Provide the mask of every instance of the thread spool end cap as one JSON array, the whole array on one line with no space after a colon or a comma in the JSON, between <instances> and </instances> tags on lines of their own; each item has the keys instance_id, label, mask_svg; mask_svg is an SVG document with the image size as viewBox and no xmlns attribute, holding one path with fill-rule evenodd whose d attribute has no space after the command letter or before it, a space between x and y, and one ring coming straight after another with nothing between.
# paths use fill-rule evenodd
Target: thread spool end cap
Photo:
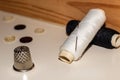
<instances>
[{"instance_id":1,"label":"thread spool end cap","mask_svg":"<svg viewBox=\"0 0 120 80\"><path fill-rule=\"evenodd\" d=\"M74 56L67 51L61 51L59 55L59 58L58 59L69 64L71 64L73 62L74 58Z\"/></svg>"},{"instance_id":2,"label":"thread spool end cap","mask_svg":"<svg viewBox=\"0 0 120 80\"><path fill-rule=\"evenodd\" d=\"M120 34L114 34L112 37L112 38L111 42L114 47L116 48L120 47Z\"/></svg>"}]
</instances>

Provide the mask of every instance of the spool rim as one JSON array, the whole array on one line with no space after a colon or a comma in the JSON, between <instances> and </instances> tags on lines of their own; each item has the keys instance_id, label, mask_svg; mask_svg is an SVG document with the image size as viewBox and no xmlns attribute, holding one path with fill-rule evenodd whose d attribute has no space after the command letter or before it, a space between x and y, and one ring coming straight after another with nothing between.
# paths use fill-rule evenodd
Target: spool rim
<instances>
[{"instance_id":1,"label":"spool rim","mask_svg":"<svg viewBox=\"0 0 120 80\"><path fill-rule=\"evenodd\" d=\"M67 62L65 63L71 64L73 62L74 58L74 57L70 52L66 51L61 51L58 59L62 61L63 62Z\"/></svg>"},{"instance_id":2,"label":"spool rim","mask_svg":"<svg viewBox=\"0 0 120 80\"><path fill-rule=\"evenodd\" d=\"M111 42L113 46L117 48L120 47L120 34L114 34L112 37L112 38Z\"/></svg>"}]
</instances>

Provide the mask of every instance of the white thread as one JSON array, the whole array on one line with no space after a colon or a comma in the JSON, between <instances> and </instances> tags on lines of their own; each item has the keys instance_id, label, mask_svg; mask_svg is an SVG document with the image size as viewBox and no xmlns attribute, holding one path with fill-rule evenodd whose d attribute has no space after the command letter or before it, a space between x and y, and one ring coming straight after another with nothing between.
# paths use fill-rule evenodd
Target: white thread
<instances>
[{"instance_id":1,"label":"white thread","mask_svg":"<svg viewBox=\"0 0 120 80\"><path fill-rule=\"evenodd\" d=\"M68 54L72 54L74 56L74 60L76 60L80 57L81 57L82 54L92 40L98 31L102 26L104 23L106 19L105 12L103 10L99 9L91 9L88 13L79 24L71 34L66 40L62 46L61 45L60 51L63 52L61 51L66 51L70 53ZM76 36L78 37L77 46L77 51L75 51L76 37ZM61 54L60 52L59 56L59 58Z\"/></svg>"}]
</instances>

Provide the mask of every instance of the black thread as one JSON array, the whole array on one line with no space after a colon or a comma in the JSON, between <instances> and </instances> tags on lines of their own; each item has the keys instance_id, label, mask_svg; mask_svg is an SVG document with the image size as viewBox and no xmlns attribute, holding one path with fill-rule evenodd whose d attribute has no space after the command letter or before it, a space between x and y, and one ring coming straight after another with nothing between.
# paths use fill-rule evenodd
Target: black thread
<instances>
[{"instance_id":1,"label":"black thread","mask_svg":"<svg viewBox=\"0 0 120 80\"><path fill-rule=\"evenodd\" d=\"M71 20L67 23L66 28L66 34L69 36L71 33L76 27L79 23L81 21L75 20Z\"/></svg>"},{"instance_id":2,"label":"black thread","mask_svg":"<svg viewBox=\"0 0 120 80\"><path fill-rule=\"evenodd\" d=\"M116 31L105 27L106 26L105 23L97 33L94 38L91 42L90 45L94 44L95 45L110 49L112 49L116 47L112 46L111 41L113 35L115 34L119 34L120 33ZM76 28L80 21L78 20L71 20L67 23L66 28L66 34L69 36L75 28Z\"/></svg>"}]
</instances>

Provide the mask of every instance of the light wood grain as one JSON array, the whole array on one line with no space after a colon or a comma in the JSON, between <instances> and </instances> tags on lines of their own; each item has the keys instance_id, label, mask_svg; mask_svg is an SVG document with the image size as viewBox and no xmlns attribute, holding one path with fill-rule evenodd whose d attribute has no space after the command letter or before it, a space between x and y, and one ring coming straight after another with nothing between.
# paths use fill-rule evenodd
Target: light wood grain
<instances>
[{"instance_id":1,"label":"light wood grain","mask_svg":"<svg viewBox=\"0 0 120 80\"><path fill-rule=\"evenodd\" d=\"M0 9L2 10L11 12L16 13L22 15L28 16L33 18L42 19L59 23L66 24L69 20L74 19L79 19L79 20L83 18L88 11L89 9L94 8L100 8L104 9L106 13L107 19L106 24L107 22L107 27L109 27L118 31L120 31L120 23L119 25L120 17L120 0L89 0L0 0Z\"/></svg>"}]
</instances>

